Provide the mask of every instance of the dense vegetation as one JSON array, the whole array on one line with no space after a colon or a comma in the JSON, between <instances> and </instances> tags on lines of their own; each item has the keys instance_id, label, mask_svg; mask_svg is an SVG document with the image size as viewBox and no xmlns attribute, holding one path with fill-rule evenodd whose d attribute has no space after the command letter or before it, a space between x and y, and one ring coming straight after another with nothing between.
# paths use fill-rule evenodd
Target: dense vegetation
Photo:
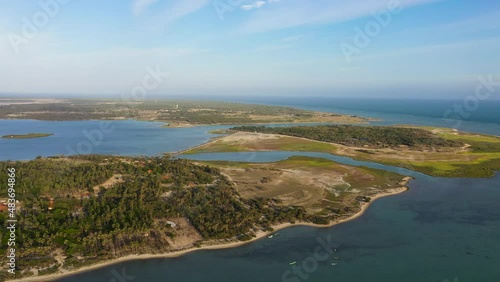
<instances>
[{"instance_id":1,"label":"dense vegetation","mask_svg":"<svg viewBox=\"0 0 500 282\"><path fill-rule=\"evenodd\" d=\"M237 131L255 132L273 134L278 134L306 138L314 140L342 144L348 146L376 148L394 148L400 146L405 146L411 148L452 147L460 147L465 144L459 141L446 139L433 134L429 131L423 129L394 127L361 126L339 125L326 125L324 126L304 126L282 127L248 126L235 127L231 129Z\"/></svg>"},{"instance_id":2,"label":"dense vegetation","mask_svg":"<svg viewBox=\"0 0 500 282\"><path fill-rule=\"evenodd\" d=\"M304 209L296 207L278 207L273 199L246 200L241 198L229 182L222 176L217 168L195 165L187 161L165 157L147 158L126 158L95 156L39 159L27 162L0 162L0 183L7 183L5 171L10 167L16 168L18 181L16 185L17 198L20 202L20 210L17 215L18 222L16 246L20 272L31 266L48 267L56 265L53 255L54 250L60 250L68 257L65 264L80 264L86 261L99 260L131 253L153 253L169 250L168 238L175 238L175 231L165 222L173 218L187 218L204 239L230 238L237 237L243 240L251 237L255 228L268 228L272 223L293 221L307 218ZM1 236L0 253L4 258L8 236L6 232L6 213L0 213ZM107 189L100 189L96 196L93 188L119 173L124 180Z\"/></svg>"}]
</instances>

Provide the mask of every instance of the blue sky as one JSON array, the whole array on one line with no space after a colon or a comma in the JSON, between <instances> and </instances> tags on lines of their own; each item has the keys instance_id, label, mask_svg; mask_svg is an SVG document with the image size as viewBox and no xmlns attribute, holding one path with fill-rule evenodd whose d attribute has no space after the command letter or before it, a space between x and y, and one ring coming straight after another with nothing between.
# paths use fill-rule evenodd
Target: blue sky
<instances>
[{"instance_id":1,"label":"blue sky","mask_svg":"<svg viewBox=\"0 0 500 282\"><path fill-rule=\"evenodd\" d=\"M216 0L0 0L0 93L113 94L129 92L142 82L149 66L169 73L169 78L150 91L154 95L298 95L428 97L461 97L474 91L478 76L492 75L500 82L500 1L432 0L359 0L355 1L323 0L264 0L260 1ZM369 44L356 44L354 40L359 31L369 37ZM373 13L390 15L390 20L377 23ZM28 24L34 26L36 32L26 32ZM43 8L46 3L53 9ZM44 13L48 20L43 22Z\"/></svg>"}]
</instances>

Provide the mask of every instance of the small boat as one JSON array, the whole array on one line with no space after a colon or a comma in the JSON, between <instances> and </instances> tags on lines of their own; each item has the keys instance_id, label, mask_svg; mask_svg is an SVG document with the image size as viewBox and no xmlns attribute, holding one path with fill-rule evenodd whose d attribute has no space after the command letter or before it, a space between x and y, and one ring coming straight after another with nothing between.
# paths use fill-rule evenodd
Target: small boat
<instances>
[{"instance_id":1,"label":"small boat","mask_svg":"<svg viewBox=\"0 0 500 282\"><path fill-rule=\"evenodd\" d=\"M330 265L335 266L337 265L337 263L333 263Z\"/></svg>"},{"instance_id":2,"label":"small boat","mask_svg":"<svg viewBox=\"0 0 500 282\"><path fill-rule=\"evenodd\" d=\"M274 233L276 234L272 234L267 237L270 239L274 237L279 235L279 233Z\"/></svg>"},{"instance_id":3,"label":"small boat","mask_svg":"<svg viewBox=\"0 0 500 282\"><path fill-rule=\"evenodd\" d=\"M294 265L298 262L294 261L289 263L290 265Z\"/></svg>"},{"instance_id":4,"label":"small boat","mask_svg":"<svg viewBox=\"0 0 500 282\"><path fill-rule=\"evenodd\" d=\"M341 260L341 258L339 257L333 257L333 260Z\"/></svg>"}]
</instances>

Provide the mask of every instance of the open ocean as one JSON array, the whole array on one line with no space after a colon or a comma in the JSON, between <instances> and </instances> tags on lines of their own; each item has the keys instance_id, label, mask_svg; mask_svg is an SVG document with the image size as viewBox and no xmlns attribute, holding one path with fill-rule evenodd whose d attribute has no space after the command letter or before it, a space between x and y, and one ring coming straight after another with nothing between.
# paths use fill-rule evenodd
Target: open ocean
<instances>
[{"instance_id":1,"label":"open ocean","mask_svg":"<svg viewBox=\"0 0 500 282\"><path fill-rule=\"evenodd\" d=\"M311 97L289 97L285 98L270 97L232 98L226 97L221 99L238 102L288 106L310 110L330 112L376 118L383 120L372 124L384 125L405 124L456 128L462 131L475 132L496 135L500 135L500 99L484 100L474 104L465 98L461 100L389 99L365 99L343 98Z\"/></svg>"}]
</instances>

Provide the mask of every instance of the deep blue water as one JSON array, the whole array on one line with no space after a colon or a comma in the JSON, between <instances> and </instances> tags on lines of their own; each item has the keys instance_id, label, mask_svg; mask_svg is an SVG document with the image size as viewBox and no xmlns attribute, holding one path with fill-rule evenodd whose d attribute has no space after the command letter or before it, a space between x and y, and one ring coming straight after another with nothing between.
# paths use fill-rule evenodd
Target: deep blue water
<instances>
[{"instance_id":1,"label":"deep blue water","mask_svg":"<svg viewBox=\"0 0 500 282\"><path fill-rule=\"evenodd\" d=\"M355 161L348 158L322 154L310 153L306 155L324 157L352 165L364 165L414 176L409 192L379 200L372 204L365 215L353 221L330 228L295 227L280 231L280 235L271 240L267 238L238 248L214 251L199 251L177 258L125 262L58 281L183 281L189 282L208 281L294 281L337 281L345 282L386 281L391 282L500 281L500 243L500 175L487 179L448 179L432 177L406 170L378 164ZM55 122L20 120L0 120L0 134L51 133L56 135L47 138L19 140L0 139L0 160L12 159L21 160L42 156L68 154L80 147L84 153L127 155L152 155L181 150L207 141L213 136L206 132L221 127L161 128L161 123L130 121L113 121L113 131L103 134L101 141L96 144L83 131L94 132L90 137L101 139L95 132L100 127L101 121ZM384 120L373 124L409 124L452 127L455 123L442 119L444 111L460 101L359 100L317 98L259 99L252 98L245 101L294 106L307 109L327 111L379 118ZM458 130L500 135L499 102L493 100L482 103L468 118L463 118ZM189 156L198 159L219 159L261 162L275 161L293 155L307 153L281 152L210 154ZM331 238L341 260L334 267L330 259L323 261L311 259L314 255L325 254L314 251L322 245L317 241ZM294 270L288 263L295 260L308 277L285 273ZM135 279L123 280L119 274L123 271ZM90 150L82 144L91 143Z\"/></svg>"},{"instance_id":2,"label":"deep blue water","mask_svg":"<svg viewBox=\"0 0 500 282\"><path fill-rule=\"evenodd\" d=\"M385 125L404 124L445 127L455 128L462 131L483 133L494 135L500 135L500 100L487 100L479 101L477 105L466 102L465 98L462 100L420 100L398 99L364 99L342 98L312 97L289 97L285 99L281 98L263 97L250 97L246 98L234 97L225 100L250 103L258 103L272 105L285 105L304 109L362 116L382 119L382 122L374 122L375 125ZM457 105L463 110L455 110L455 105ZM452 113L447 114L448 109Z\"/></svg>"}]
</instances>

